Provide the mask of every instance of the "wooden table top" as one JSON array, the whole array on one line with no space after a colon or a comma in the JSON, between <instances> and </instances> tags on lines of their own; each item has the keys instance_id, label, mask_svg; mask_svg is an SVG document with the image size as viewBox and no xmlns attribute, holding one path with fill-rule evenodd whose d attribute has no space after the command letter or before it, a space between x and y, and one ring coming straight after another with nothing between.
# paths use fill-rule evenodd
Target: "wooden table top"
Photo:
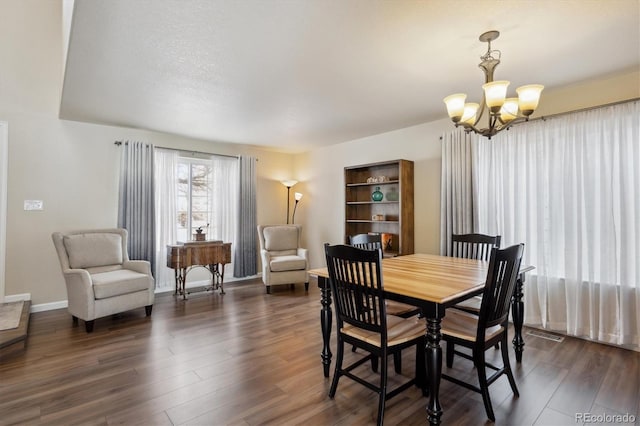
<instances>
[{"instance_id":1,"label":"wooden table top","mask_svg":"<svg viewBox=\"0 0 640 426\"><path fill-rule=\"evenodd\" d=\"M412 254L382 260L383 284L385 291L418 299L442 304L470 293L477 293L484 287L489 262L445 256L422 254ZM307 271L312 275L328 278L328 272L326 267ZM523 273L533 269L533 267L524 267L519 271Z\"/></svg>"}]
</instances>

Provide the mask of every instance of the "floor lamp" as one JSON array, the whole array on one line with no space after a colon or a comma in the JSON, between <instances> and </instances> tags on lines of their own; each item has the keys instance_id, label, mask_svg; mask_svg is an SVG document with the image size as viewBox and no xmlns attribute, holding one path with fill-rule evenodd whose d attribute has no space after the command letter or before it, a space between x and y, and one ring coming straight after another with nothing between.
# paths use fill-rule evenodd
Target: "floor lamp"
<instances>
[{"instance_id":1,"label":"floor lamp","mask_svg":"<svg viewBox=\"0 0 640 426\"><path fill-rule=\"evenodd\" d=\"M292 217L292 224L296 223L295 222L295 215L298 203L299 203L303 196L303 194L298 192L295 192L294 195L295 202Z\"/></svg>"},{"instance_id":2,"label":"floor lamp","mask_svg":"<svg viewBox=\"0 0 640 426\"><path fill-rule=\"evenodd\" d=\"M286 223L289 224L289 218L290 198L290 189L298 182L295 180L285 180L280 182L287 187L287 204L286 219Z\"/></svg>"}]
</instances>

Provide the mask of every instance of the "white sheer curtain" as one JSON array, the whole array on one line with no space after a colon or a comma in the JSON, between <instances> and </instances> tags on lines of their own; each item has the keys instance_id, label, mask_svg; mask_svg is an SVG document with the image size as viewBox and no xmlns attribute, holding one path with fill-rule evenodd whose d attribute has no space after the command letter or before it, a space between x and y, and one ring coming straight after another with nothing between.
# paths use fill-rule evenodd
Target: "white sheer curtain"
<instances>
[{"instance_id":1,"label":"white sheer curtain","mask_svg":"<svg viewBox=\"0 0 640 426\"><path fill-rule=\"evenodd\" d=\"M210 238L232 243L232 263L225 266L225 276L231 276L233 261L233 248L238 240L235 233L238 215L238 159L234 157L211 156L212 172L209 194L210 215L209 219L210 227L209 234Z\"/></svg>"},{"instance_id":2,"label":"white sheer curtain","mask_svg":"<svg viewBox=\"0 0 640 426\"><path fill-rule=\"evenodd\" d=\"M451 235L456 234L476 233L474 200L472 174L474 168L472 160L472 152L477 136L468 134L461 128L442 135L441 200L441 242L440 253L448 256L451 246Z\"/></svg>"},{"instance_id":3,"label":"white sheer curtain","mask_svg":"<svg viewBox=\"0 0 640 426\"><path fill-rule=\"evenodd\" d=\"M155 202L156 216L155 249L156 267L154 273L156 281L156 289L174 288L175 284L175 277L174 270L166 267L166 244L176 244L177 238L177 219L176 196L178 151L156 148L155 153Z\"/></svg>"},{"instance_id":4,"label":"white sheer curtain","mask_svg":"<svg viewBox=\"0 0 640 426\"><path fill-rule=\"evenodd\" d=\"M572 335L624 346L640 351L640 102L635 101L517 126L489 140L480 138L474 151L474 183L477 189L477 206L479 227L489 234L502 234L503 246L519 242L525 242L525 263L536 267L525 285L525 322Z\"/></svg>"}]
</instances>

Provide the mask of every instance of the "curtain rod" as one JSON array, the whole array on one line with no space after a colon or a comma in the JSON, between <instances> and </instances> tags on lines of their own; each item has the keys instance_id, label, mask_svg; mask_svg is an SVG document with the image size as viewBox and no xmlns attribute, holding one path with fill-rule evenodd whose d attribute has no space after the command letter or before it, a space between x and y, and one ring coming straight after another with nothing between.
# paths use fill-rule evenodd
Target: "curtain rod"
<instances>
[{"instance_id":1,"label":"curtain rod","mask_svg":"<svg viewBox=\"0 0 640 426\"><path fill-rule=\"evenodd\" d=\"M237 155L230 155L206 152L190 150L172 148L166 147L156 146L156 148L175 151L193 154L209 155L225 157L234 158L239 158L239 156ZM124 143L129 143L127 142L119 141L115 141L114 144L118 146L122 145Z\"/></svg>"},{"instance_id":2,"label":"curtain rod","mask_svg":"<svg viewBox=\"0 0 640 426\"><path fill-rule=\"evenodd\" d=\"M527 120L530 122L532 121L543 120L543 121L547 119L569 114L589 111L601 108L609 107L621 104L638 101L640 98L636 97L638 98L634 98L623 100L617 101L605 104L588 107L583 108L569 111L556 113L538 117ZM527 121L520 123L515 124L521 124Z\"/></svg>"},{"instance_id":3,"label":"curtain rod","mask_svg":"<svg viewBox=\"0 0 640 426\"><path fill-rule=\"evenodd\" d=\"M544 121L550 118L553 118L565 115L593 110L617 105L627 103L638 101L640 100L640 98L633 98L609 103L595 106L587 107L579 109L562 112L534 118L521 122L513 124L516 125L520 125L529 122L540 120ZM440 135L439 139L441 140L444 138Z\"/></svg>"}]
</instances>

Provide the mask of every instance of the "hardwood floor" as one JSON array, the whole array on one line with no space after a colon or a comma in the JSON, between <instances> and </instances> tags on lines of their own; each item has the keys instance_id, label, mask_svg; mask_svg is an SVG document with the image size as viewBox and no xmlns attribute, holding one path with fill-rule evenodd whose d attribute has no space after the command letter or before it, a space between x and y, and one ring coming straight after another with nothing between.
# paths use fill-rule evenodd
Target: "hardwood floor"
<instances>
[{"instance_id":1,"label":"hardwood floor","mask_svg":"<svg viewBox=\"0 0 640 426\"><path fill-rule=\"evenodd\" d=\"M260 281L226 284L226 295L206 293L192 294L187 302L165 294L157 297L151 318L145 317L144 308L96 321L94 333L86 334L82 322L74 327L66 309L32 314L26 352L0 362L0 424L93 425L218 425L291 424L324 425L370 424L375 422L377 395L347 378L341 379L334 401L327 397L330 381L322 376L319 290L312 281L308 294L300 284L293 291L287 286L275 286L269 296ZM498 425L576 425L576 413L631 415L640 420L640 353L571 338L558 343L525 334L526 345L522 365L516 365L514 353L510 354L521 396L514 399L505 377L489 387ZM441 390L444 425L488 424L480 395L443 380ZM413 387L386 403L385 424L426 424L426 399ZM451 374L474 379L476 374L469 362L457 357ZM403 362L405 374L413 374L412 351L405 351ZM491 350L487 353L499 364L499 351ZM359 368L363 374L373 375L367 364ZM389 381L395 383L392 365ZM347 352L348 357L360 356Z\"/></svg>"}]
</instances>

